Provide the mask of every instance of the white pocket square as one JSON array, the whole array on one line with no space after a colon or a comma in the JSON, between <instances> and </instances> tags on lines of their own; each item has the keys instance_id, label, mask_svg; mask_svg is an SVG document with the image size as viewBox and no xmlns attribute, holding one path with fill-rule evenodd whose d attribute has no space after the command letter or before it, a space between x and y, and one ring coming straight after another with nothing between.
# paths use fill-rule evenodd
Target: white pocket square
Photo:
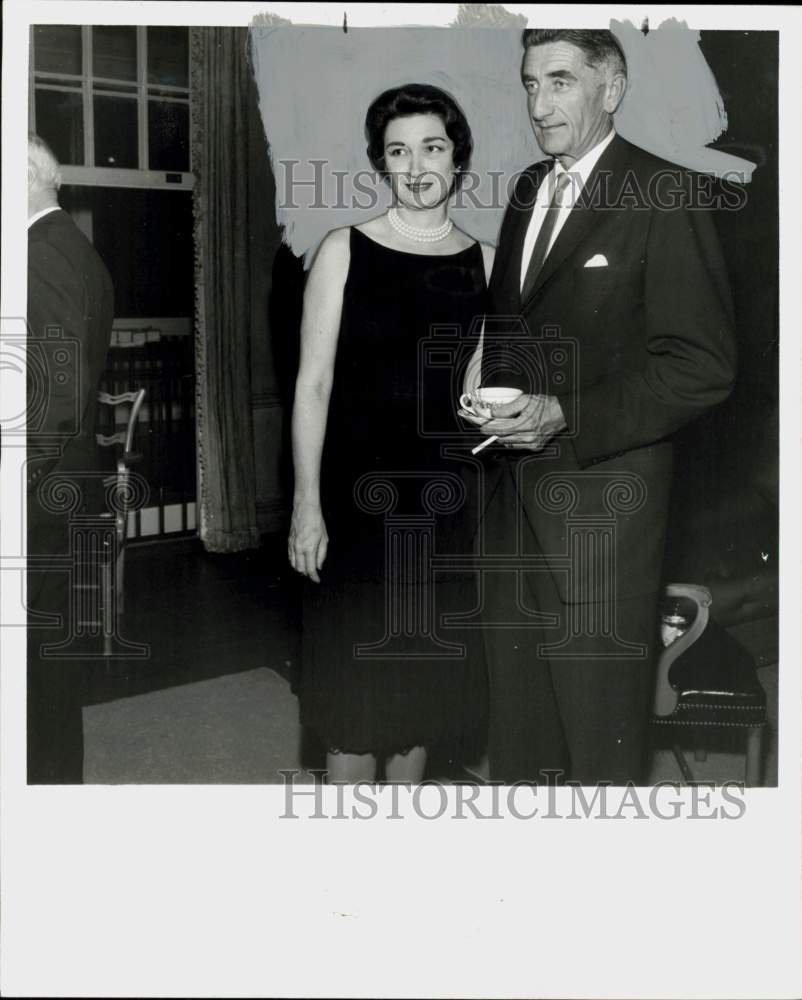
<instances>
[{"instance_id":1,"label":"white pocket square","mask_svg":"<svg viewBox=\"0 0 802 1000\"><path fill-rule=\"evenodd\" d=\"M585 268L608 267L608 259L602 254L597 254L585 262L584 266Z\"/></svg>"}]
</instances>

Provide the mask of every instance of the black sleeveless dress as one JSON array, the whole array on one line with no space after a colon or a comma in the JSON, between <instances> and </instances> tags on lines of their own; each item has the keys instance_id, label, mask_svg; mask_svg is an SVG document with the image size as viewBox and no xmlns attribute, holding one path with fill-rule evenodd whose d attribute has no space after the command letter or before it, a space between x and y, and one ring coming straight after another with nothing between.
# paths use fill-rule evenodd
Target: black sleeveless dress
<instances>
[{"instance_id":1,"label":"black sleeveless dress","mask_svg":"<svg viewBox=\"0 0 802 1000\"><path fill-rule=\"evenodd\" d=\"M476 343L479 322L487 304L482 253L478 243L456 254L432 256L387 249L352 227L350 267L346 283L321 473L322 501L330 544L319 585L305 581L300 688L301 719L331 751L388 754L417 745L444 743L454 748L462 738L474 739L486 718L486 681L480 632L447 619L478 610L475 576L448 558L470 553L477 522L475 468L469 452L476 439L456 416L463 372Z\"/></svg>"}]
</instances>

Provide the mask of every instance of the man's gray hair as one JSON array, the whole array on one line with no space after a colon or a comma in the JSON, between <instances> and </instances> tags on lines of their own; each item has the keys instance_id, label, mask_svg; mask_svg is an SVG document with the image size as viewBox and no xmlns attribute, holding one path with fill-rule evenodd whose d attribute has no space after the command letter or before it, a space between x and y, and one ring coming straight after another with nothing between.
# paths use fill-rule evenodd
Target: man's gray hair
<instances>
[{"instance_id":1,"label":"man's gray hair","mask_svg":"<svg viewBox=\"0 0 802 1000\"><path fill-rule=\"evenodd\" d=\"M619 42L609 30L573 29L525 29L521 38L524 49L548 43L562 41L570 43L581 49L589 65L596 67L602 64L610 64L615 72L621 72L626 78L627 72L626 58Z\"/></svg>"},{"instance_id":2,"label":"man's gray hair","mask_svg":"<svg viewBox=\"0 0 802 1000\"><path fill-rule=\"evenodd\" d=\"M48 144L36 134L28 133L28 161L36 167L39 180L39 187L46 189L51 188L57 191L62 181L59 163Z\"/></svg>"}]
</instances>

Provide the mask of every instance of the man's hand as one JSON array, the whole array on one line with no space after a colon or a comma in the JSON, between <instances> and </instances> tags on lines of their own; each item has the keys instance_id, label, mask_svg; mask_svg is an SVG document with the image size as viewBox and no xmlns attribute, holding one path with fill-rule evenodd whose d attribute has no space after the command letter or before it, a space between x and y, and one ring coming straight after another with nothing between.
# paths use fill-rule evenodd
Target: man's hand
<instances>
[{"instance_id":1,"label":"man's hand","mask_svg":"<svg viewBox=\"0 0 802 1000\"><path fill-rule=\"evenodd\" d=\"M539 395L522 395L512 402L495 406L492 418L478 417L464 410L460 410L460 415L473 424L485 435L498 435L498 444L511 448L539 451L559 432L567 426L561 407L556 397Z\"/></svg>"}]
</instances>

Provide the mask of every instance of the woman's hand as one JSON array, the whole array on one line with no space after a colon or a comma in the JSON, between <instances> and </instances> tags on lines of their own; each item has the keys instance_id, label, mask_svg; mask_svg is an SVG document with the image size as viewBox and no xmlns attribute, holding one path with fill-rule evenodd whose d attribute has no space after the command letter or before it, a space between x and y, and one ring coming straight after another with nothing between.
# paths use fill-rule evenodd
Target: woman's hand
<instances>
[{"instance_id":1,"label":"woman's hand","mask_svg":"<svg viewBox=\"0 0 802 1000\"><path fill-rule=\"evenodd\" d=\"M295 502L288 541L288 555L291 566L298 572L317 583L321 582L318 573L322 567L326 557L328 544L328 536L320 505L316 502Z\"/></svg>"}]
</instances>

